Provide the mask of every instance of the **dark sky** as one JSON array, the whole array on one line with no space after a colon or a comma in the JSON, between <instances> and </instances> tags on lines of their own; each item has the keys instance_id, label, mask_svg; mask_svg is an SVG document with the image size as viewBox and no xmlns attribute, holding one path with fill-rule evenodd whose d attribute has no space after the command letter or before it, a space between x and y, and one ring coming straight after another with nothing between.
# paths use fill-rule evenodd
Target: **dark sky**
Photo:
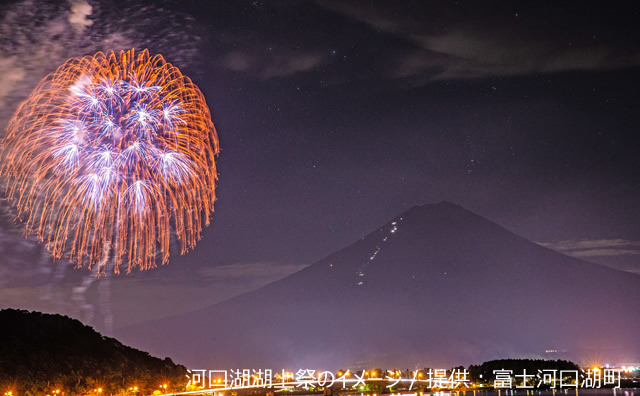
<instances>
[{"instance_id":1,"label":"dark sky","mask_svg":"<svg viewBox=\"0 0 640 396\"><path fill-rule=\"evenodd\" d=\"M35 7L32 0L15 0L16 12L2 17L0 25L0 106L5 114L19 101L7 99L10 82L20 81L24 98L40 78L69 58L123 45L145 46L162 53L200 86L211 109L221 142L217 209L196 250L185 256L172 256L170 266L121 280L122 287L146 302L133 307L129 295L113 292L138 314L147 313L152 304L174 303L174 310L188 310L184 300L213 293L199 288L214 277L216 300L256 287L312 263L349 244L414 205L445 200L456 203L523 236L569 254L640 273L640 187L638 129L640 50L638 39L639 5L630 2L589 6L583 2L345 1L188 1L141 4L90 1L89 24L70 22L68 4L47 2ZM9 290L10 277L3 275L4 301L18 301L27 308L42 297L39 291ZM35 260L20 258L3 265L15 274ZM46 269L39 278L44 286L56 270ZM157 299L172 286L171 301ZM11 238L3 236L3 243L16 250ZM235 291L225 289L235 282L241 287Z\"/></svg>"},{"instance_id":2,"label":"dark sky","mask_svg":"<svg viewBox=\"0 0 640 396\"><path fill-rule=\"evenodd\" d=\"M202 24L203 46L199 82L212 109L221 140L219 199L213 225L206 233L203 244L189 259L204 257L214 250L216 259L268 259L309 262L318 259L413 205L444 200L458 203L538 242L574 239L640 239L640 227L637 120L640 54L638 47L638 6L590 8L581 3L556 3L543 6L536 3L318 1L314 2L189 2L186 10Z\"/></svg>"}]
</instances>

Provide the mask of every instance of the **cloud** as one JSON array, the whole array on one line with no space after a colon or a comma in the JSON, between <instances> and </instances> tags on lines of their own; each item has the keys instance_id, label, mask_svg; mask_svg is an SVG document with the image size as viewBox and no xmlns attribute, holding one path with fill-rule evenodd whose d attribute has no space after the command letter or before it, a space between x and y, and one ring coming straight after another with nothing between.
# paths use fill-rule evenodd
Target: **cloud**
<instances>
[{"instance_id":1,"label":"cloud","mask_svg":"<svg viewBox=\"0 0 640 396\"><path fill-rule=\"evenodd\" d=\"M634 241L622 239L604 239L600 240L566 240L555 242L539 242L540 245L563 253L575 257L588 257L611 256L636 255L640 255L640 241Z\"/></svg>"},{"instance_id":2,"label":"cloud","mask_svg":"<svg viewBox=\"0 0 640 396\"><path fill-rule=\"evenodd\" d=\"M324 58L320 53L307 51L275 51L271 50L267 52L258 53L253 50L251 54L247 52L238 50L234 50L222 58L222 66L230 70L248 73L255 75L263 79L286 76L293 74L310 70L318 66L323 62Z\"/></svg>"},{"instance_id":3,"label":"cloud","mask_svg":"<svg viewBox=\"0 0 640 396\"><path fill-rule=\"evenodd\" d=\"M606 256L631 255L640 255L640 250L620 249L590 249L588 250L571 252L571 255L575 257L583 257Z\"/></svg>"},{"instance_id":4,"label":"cloud","mask_svg":"<svg viewBox=\"0 0 640 396\"><path fill-rule=\"evenodd\" d=\"M41 274L32 270L29 275L30 282L5 282L2 276L12 274L0 272L0 309L9 307L60 313L84 320L102 332L110 332L111 326L119 327L203 308L256 289L283 278L305 268L307 264L278 264L270 262L251 262L202 268L188 268L176 269L170 273L157 271L145 273L142 277L122 276L104 279L86 284L89 289L82 293L73 293L74 289L68 283L52 282L53 273ZM89 320L84 317L78 306L78 298L85 298L86 308L96 315ZM18 247L11 250L3 249L4 243L0 243L0 252L7 256L16 257L16 251L24 251ZM73 275L80 276L86 271L73 271ZM100 293L107 294L107 298L100 298ZM19 265L14 260L11 264ZM114 321L107 324L107 319ZM135 300L137 304L130 304Z\"/></svg>"},{"instance_id":5,"label":"cloud","mask_svg":"<svg viewBox=\"0 0 640 396\"><path fill-rule=\"evenodd\" d=\"M387 76L394 78L414 77L424 82L436 80L469 79L581 70L592 71L613 70L640 66L640 50L634 45L626 44L620 40L570 39L593 36L585 32L593 27L556 24L552 26L544 16L524 22L518 21L514 14L505 14L506 5L500 12L486 15L486 10L472 8L476 5L467 5L467 9L441 3L425 4L415 4L408 2L405 8L379 6L375 7L356 1L318 0L317 4L331 11L364 24L376 31L405 42L407 48L390 53L391 64Z\"/></svg>"},{"instance_id":6,"label":"cloud","mask_svg":"<svg viewBox=\"0 0 640 396\"><path fill-rule=\"evenodd\" d=\"M5 107L6 103L5 102L11 92L15 89L14 87L24 80L26 73L24 69L19 64L17 57L0 57L0 70L4 71L0 75L0 107Z\"/></svg>"},{"instance_id":7,"label":"cloud","mask_svg":"<svg viewBox=\"0 0 640 396\"><path fill-rule=\"evenodd\" d=\"M0 95L0 129L4 129L18 106L47 74L54 71L69 58L93 54L99 51L120 50L134 48L148 48L153 52L160 52L173 63L182 66L189 63L197 51L199 36L192 31L191 18L176 11L143 5L127 5L117 9L104 0L75 0L71 2L44 2L32 0L21 0L0 7Z\"/></svg>"},{"instance_id":8,"label":"cloud","mask_svg":"<svg viewBox=\"0 0 640 396\"><path fill-rule=\"evenodd\" d=\"M615 51L603 46L591 46L558 50L552 42L539 41L534 39L524 42L505 37L474 37L472 32L460 30L442 35L432 36L413 36L414 41L424 48L424 67L416 72L432 70L435 64L439 69L431 75L434 80L467 79L497 76L507 76L582 70L612 70L640 65L640 52L618 55Z\"/></svg>"},{"instance_id":9,"label":"cloud","mask_svg":"<svg viewBox=\"0 0 640 396\"><path fill-rule=\"evenodd\" d=\"M68 18L69 23L77 32L81 32L87 27L93 24L93 21L87 18L92 12L92 6L85 1L81 1L72 3L71 12Z\"/></svg>"},{"instance_id":10,"label":"cloud","mask_svg":"<svg viewBox=\"0 0 640 396\"><path fill-rule=\"evenodd\" d=\"M263 280L271 282L292 274L306 267L308 264L278 264L270 262L255 262L251 263L237 263L229 265L203 268L198 272L209 281L232 280L241 280L251 282L258 280Z\"/></svg>"}]
</instances>

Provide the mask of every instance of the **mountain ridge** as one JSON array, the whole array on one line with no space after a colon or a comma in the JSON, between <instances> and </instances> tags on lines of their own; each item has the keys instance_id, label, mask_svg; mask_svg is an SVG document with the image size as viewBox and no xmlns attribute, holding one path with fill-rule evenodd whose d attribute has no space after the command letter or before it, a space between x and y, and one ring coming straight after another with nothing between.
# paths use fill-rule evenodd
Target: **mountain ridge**
<instances>
[{"instance_id":1,"label":"mountain ridge","mask_svg":"<svg viewBox=\"0 0 640 396\"><path fill-rule=\"evenodd\" d=\"M134 384L144 393L149 394L156 389L158 381L163 378L177 388L185 382L186 368L176 364L169 358L161 359L150 355L146 352L129 347L115 339L101 335L91 327L67 316L12 309L1 309L0 317L0 382L18 394L43 394L50 393L53 386L64 389L67 394L90 394L97 387L104 388L104 393L123 394Z\"/></svg>"},{"instance_id":2,"label":"mountain ridge","mask_svg":"<svg viewBox=\"0 0 640 396\"><path fill-rule=\"evenodd\" d=\"M460 206L445 202L412 207L354 243L291 275L261 288L194 312L123 329L123 337L133 344L154 338L143 334L150 332L166 342L162 348L189 363L270 361L322 363L368 361L375 363L402 363L402 356L425 363L470 363L490 358L531 356L546 349L590 350L589 342L599 341L594 349L611 354L624 348L624 343L603 339L608 333L602 325L592 323L584 313L585 305L608 320L623 320L623 316L611 314L611 307L623 307L629 299L640 298L640 277L560 254L527 240ZM189 342L179 341L180 349L168 345L183 334L180 322L190 323L189 334L197 339L200 347L188 348ZM244 358L241 345L263 345L260 352ZM405 342L397 347L386 346L383 340L402 336ZM523 311L523 318L508 322L503 312ZM628 307L634 329L640 329L637 322L640 310ZM578 338L574 344L558 327L563 326ZM632 330L622 329L624 342L631 342ZM617 286L620 293L604 298L600 297ZM339 323L341 337L329 337ZM217 318L222 318L221 326L230 326L234 331L216 327ZM197 357L204 350L215 352L215 356ZM572 323L562 320L564 316L574 318ZM199 330L199 326L213 329L209 332ZM396 323L405 323L406 327L390 326ZM288 339L276 341L281 333ZM427 335L436 342L428 341L421 334ZM152 350L160 346L144 345ZM452 355L450 360L438 355ZM516 340L522 334L526 340Z\"/></svg>"}]
</instances>

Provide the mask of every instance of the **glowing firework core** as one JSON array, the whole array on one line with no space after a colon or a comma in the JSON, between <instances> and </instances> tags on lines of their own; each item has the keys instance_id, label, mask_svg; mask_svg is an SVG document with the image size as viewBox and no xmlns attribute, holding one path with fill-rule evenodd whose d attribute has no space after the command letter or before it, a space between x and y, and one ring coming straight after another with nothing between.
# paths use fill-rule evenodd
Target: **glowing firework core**
<instances>
[{"instance_id":1,"label":"glowing firework core","mask_svg":"<svg viewBox=\"0 0 640 396\"><path fill-rule=\"evenodd\" d=\"M130 50L117 55L112 52L70 60L45 78L21 106L10 123L3 144L0 174L7 179L7 196L14 204L27 229L46 244L56 259L66 254L78 267L100 265L102 272L109 260L113 260L116 274L124 260L128 272L134 267L147 269L155 266L157 252L161 255L163 264L168 261L172 229L183 253L194 247L201 234L203 219L206 226L214 207L216 171L214 158L219 149L217 137L205 99L197 86L159 55L150 57L146 50L139 53Z\"/></svg>"}]
</instances>

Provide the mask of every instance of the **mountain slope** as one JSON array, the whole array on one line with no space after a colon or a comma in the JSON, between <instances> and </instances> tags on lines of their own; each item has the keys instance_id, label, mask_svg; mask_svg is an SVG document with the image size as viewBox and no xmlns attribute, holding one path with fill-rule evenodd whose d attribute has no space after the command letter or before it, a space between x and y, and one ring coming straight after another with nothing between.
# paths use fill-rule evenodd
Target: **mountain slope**
<instances>
[{"instance_id":1,"label":"mountain slope","mask_svg":"<svg viewBox=\"0 0 640 396\"><path fill-rule=\"evenodd\" d=\"M158 382L164 380L176 388L185 385L186 368L175 364L171 360L152 357L148 353L125 346L118 341L101 335L91 328L74 319L64 316L10 309L0 310L0 383L14 394L39 395L50 393L54 387L62 390L63 394L89 394L97 388L104 388L104 394L125 393L128 387L135 386L144 394L149 394L158 387Z\"/></svg>"},{"instance_id":2,"label":"mountain slope","mask_svg":"<svg viewBox=\"0 0 640 396\"><path fill-rule=\"evenodd\" d=\"M467 364L494 358L537 356L546 349L568 350L572 358L583 359L595 356L613 359L631 359L640 352L640 277L559 254L520 237L456 205L444 203L414 207L350 246L288 277L257 290L196 312L130 327L121 331L122 338L133 345L170 356L182 363L210 368L273 366L277 367L320 366L328 368L353 364L384 366L439 365Z\"/></svg>"}]
</instances>

